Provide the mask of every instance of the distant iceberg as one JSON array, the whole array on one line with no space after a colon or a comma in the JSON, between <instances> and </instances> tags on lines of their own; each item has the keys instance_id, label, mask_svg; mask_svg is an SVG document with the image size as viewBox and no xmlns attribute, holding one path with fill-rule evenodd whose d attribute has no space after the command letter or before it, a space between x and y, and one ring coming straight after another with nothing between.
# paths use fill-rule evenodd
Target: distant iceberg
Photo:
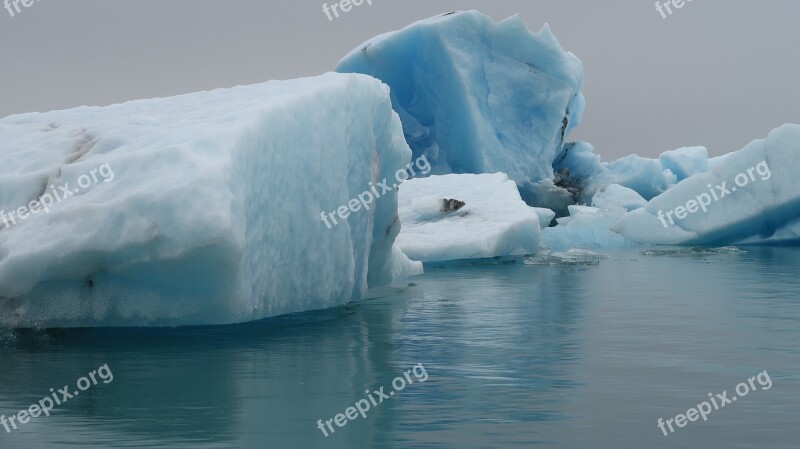
<instances>
[{"instance_id":1,"label":"distant iceberg","mask_svg":"<svg viewBox=\"0 0 800 449\"><path fill-rule=\"evenodd\" d=\"M647 158L632 154L611 162L601 162L601 156L595 153L592 145L585 142L571 142L565 144L561 152L553 161L554 178L540 181L521 188L527 203L536 206L547 207L557 212L558 218L569 216L569 205L595 205L602 208L602 204L594 204L596 197L602 202L605 197L596 195L610 186L614 195L621 194L620 188L625 188L628 199L640 203L639 197L646 202L666 192L679 182L694 175L707 172L712 166L721 162L723 158L709 159L707 149L703 147L687 147L662 153L657 159Z\"/></svg>"},{"instance_id":2,"label":"distant iceberg","mask_svg":"<svg viewBox=\"0 0 800 449\"><path fill-rule=\"evenodd\" d=\"M504 172L519 185L553 178L552 164L570 131L580 123L585 104L581 91L584 80L582 64L576 56L563 50L546 25L539 33L532 34L518 15L497 23L477 10L445 14L415 23L402 30L378 36L357 47L338 64L337 71L364 73L380 79L391 87L392 102L402 121L406 138L416 158L425 155L433 166L432 174Z\"/></svg>"},{"instance_id":3,"label":"distant iceberg","mask_svg":"<svg viewBox=\"0 0 800 449\"><path fill-rule=\"evenodd\" d=\"M743 149L711 160L705 147L689 147L663 153L657 160L632 155L611 163L602 163L589 144L568 144L555 166L577 193L576 200L597 207L569 206L567 216L558 220L558 226L545 231L541 244L553 248L596 248L626 246L643 243L668 245L707 246L800 242L800 194L794 185L795 172L800 165L800 125L786 125L772 131L767 139L755 141Z\"/></svg>"},{"instance_id":4,"label":"distant iceberg","mask_svg":"<svg viewBox=\"0 0 800 449\"><path fill-rule=\"evenodd\" d=\"M634 154L609 162L602 162L590 144L583 142L567 143L554 163L559 185L568 189L573 195L574 204L590 204L598 190L610 185L618 185L632 190L648 201L665 192L684 179L695 174L708 171L709 165L707 150L703 147L695 147L663 152L658 159L645 158Z\"/></svg>"},{"instance_id":5,"label":"distant iceberg","mask_svg":"<svg viewBox=\"0 0 800 449\"><path fill-rule=\"evenodd\" d=\"M799 241L800 229L800 190L796 185L797 171L800 166L800 125L785 125L772 131L766 139L755 141L741 150L730 154L716 163L710 171L693 175L651 201L643 208L625 214L611 229L635 242L677 245L712 245L721 246L735 244Z\"/></svg>"},{"instance_id":6,"label":"distant iceberg","mask_svg":"<svg viewBox=\"0 0 800 449\"><path fill-rule=\"evenodd\" d=\"M392 110L387 86L364 75L329 74L314 78L261 84L109 106L10 116L0 120L0 211L17 211L64 186L76 186L101 165L114 172L113 182L89 182L87 187L33 215L0 224L0 326L164 326L242 322L277 315L340 305L362 296L367 290L421 272L421 264L410 261L393 243L399 231L396 191L384 194L371 209L352 214L345 223L328 230L319 215L343 205L381 179L390 177L409 163L412 154L403 138L400 120Z\"/></svg>"}]
</instances>

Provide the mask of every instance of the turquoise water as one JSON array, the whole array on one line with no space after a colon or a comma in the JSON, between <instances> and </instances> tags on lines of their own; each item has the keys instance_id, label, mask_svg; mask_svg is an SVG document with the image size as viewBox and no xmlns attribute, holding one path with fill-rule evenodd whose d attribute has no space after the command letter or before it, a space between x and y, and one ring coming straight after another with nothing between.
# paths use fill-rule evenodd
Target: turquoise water
<instances>
[{"instance_id":1,"label":"turquoise water","mask_svg":"<svg viewBox=\"0 0 800 449\"><path fill-rule=\"evenodd\" d=\"M36 418L9 434L0 426L0 448L101 447L254 448L796 448L800 442L800 281L800 248L747 248L747 253L706 253L643 255L642 249L606 252L609 257L583 265L533 265L519 264L433 268L412 283L383 296L332 310L283 317L245 325L167 330L79 330L4 334L0 354L0 414L12 415L68 384L74 391L77 379L107 363L114 381L97 383L52 411L52 416ZM665 437L656 420L671 418L707 399L709 393L733 392L737 384L767 370L773 385L769 390L760 389ZM413 383L341 428L326 438L317 426L384 386L388 394L393 380L420 363L426 376L409 375Z\"/></svg>"}]
</instances>

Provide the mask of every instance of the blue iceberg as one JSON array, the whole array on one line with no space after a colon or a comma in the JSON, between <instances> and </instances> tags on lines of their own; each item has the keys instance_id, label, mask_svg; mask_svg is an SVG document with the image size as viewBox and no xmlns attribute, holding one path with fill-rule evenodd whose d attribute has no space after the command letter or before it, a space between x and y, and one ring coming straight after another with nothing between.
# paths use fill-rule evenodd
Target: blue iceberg
<instances>
[{"instance_id":1,"label":"blue iceberg","mask_svg":"<svg viewBox=\"0 0 800 449\"><path fill-rule=\"evenodd\" d=\"M390 86L393 106L401 118L405 135L415 157L426 156L433 166L433 174L503 172L520 185L553 178L552 160L561 152L565 137L580 121L585 105L581 90L584 80L582 65L578 58L563 50L547 26L534 35L517 15L495 24L488 16L475 11L446 14L418 22L402 30L378 36L357 47L338 64L337 71L362 73L376 77Z\"/></svg>"},{"instance_id":2,"label":"blue iceberg","mask_svg":"<svg viewBox=\"0 0 800 449\"><path fill-rule=\"evenodd\" d=\"M693 175L651 201L643 208L625 214L611 229L635 242L679 245L709 245L720 246L734 244L779 242L797 242L800 228L800 193L795 184L797 168L800 164L800 125L785 125L772 131L766 139L754 141L743 149L720 159L710 171Z\"/></svg>"}]
</instances>

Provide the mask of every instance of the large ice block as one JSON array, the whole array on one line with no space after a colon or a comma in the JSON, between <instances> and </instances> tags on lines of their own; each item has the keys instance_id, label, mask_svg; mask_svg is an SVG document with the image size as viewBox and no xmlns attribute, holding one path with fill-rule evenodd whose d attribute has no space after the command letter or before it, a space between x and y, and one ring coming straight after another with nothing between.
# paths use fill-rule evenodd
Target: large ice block
<instances>
[{"instance_id":1,"label":"large ice block","mask_svg":"<svg viewBox=\"0 0 800 449\"><path fill-rule=\"evenodd\" d=\"M384 285L421 270L421 264L411 262L392 244L399 230L396 190L385 194L368 209L353 214L330 230L320 218L323 212L336 210L381 179L390 178L409 163L412 154L403 138L400 120L392 110L388 87L371 77L333 73L314 78L261 84L109 106L10 116L0 121L0 211L5 211L6 223L0 216L0 326L163 326L243 322L281 314L337 306L360 297L369 288ZM33 204L36 214L24 213L32 202L50 203L47 212ZM63 186L76 191L59 201L53 201Z\"/></svg>"}]
</instances>

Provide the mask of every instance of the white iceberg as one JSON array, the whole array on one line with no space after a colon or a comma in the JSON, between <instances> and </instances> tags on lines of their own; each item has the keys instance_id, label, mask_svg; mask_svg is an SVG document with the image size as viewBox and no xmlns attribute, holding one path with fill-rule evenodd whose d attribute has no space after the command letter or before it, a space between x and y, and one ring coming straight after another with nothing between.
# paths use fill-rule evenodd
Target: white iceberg
<instances>
[{"instance_id":1,"label":"white iceberg","mask_svg":"<svg viewBox=\"0 0 800 449\"><path fill-rule=\"evenodd\" d=\"M427 262L437 262L533 254L538 250L542 225L546 226L556 216L552 211L528 207L521 199L515 183L502 173L490 174L454 174L411 179L400 185L399 212L402 228L396 244L412 259Z\"/></svg>"},{"instance_id":2,"label":"white iceberg","mask_svg":"<svg viewBox=\"0 0 800 449\"><path fill-rule=\"evenodd\" d=\"M732 153L715 162L710 172L697 174L688 178L663 194L650 201L646 207L625 214L612 229L631 240L644 243L723 246L731 244L797 241L800 218L800 191L796 185L796 173L800 163L800 125L785 125L772 131L765 140L756 140L738 152Z\"/></svg>"},{"instance_id":3,"label":"white iceberg","mask_svg":"<svg viewBox=\"0 0 800 449\"><path fill-rule=\"evenodd\" d=\"M0 120L0 210L6 214L0 220L0 326L164 326L242 322L282 314L336 306L361 297L367 290L421 271L421 264L409 261L392 242L399 231L396 191L385 193L370 209L351 214L346 221L329 230L320 218L322 213L337 209L381 179L389 177L409 163L412 154L403 138L401 122L392 109L387 86L364 75L329 74L314 78L268 83L109 106L10 116ZM57 203L46 199L64 188L82 187Z\"/></svg>"},{"instance_id":4,"label":"white iceberg","mask_svg":"<svg viewBox=\"0 0 800 449\"><path fill-rule=\"evenodd\" d=\"M418 22L402 30L378 36L357 47L338 64L337 71L364 73L382 80L391 87L393 105L402 120L406 138L416 157L426 156L433 166L432 174L504 172L520 185L553 177L552 163L562 148L565 137L580 121L585 105L581 90L584 80L582 64L572 53L564 52L546 24L539 33L532 34L518 15L497 23L478 11L451 13Z\"/></svg>"}]
</instances>

